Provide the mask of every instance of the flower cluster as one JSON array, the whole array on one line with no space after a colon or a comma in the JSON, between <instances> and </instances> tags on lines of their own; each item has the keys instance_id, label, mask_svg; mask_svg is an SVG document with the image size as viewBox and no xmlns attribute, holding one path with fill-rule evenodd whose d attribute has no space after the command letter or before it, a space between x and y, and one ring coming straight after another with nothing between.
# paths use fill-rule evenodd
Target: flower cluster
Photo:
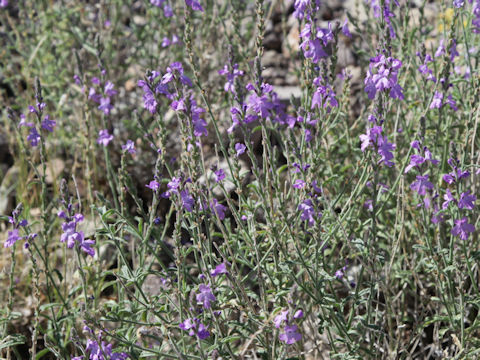
<instances>
[{"instance_id":1,"label":"flower cluster","mask_svg":"<svg viewBox=\"0 0 480 360\"><path fill-rule=\"evenodd\" d=\"M389 167L393 166L394 164L392 160L394 156L393 157L392 151L396 148L395 144L388 142L387 136L382 135L383 129L381 125L375 125L372 127L367 129L366 133L359 136L361 143L361 149L364 153L367 148L372 148L380 155L380 159L378 162L384 164Z\"/></svg>"},{"instance_id":2,"label":"flower cluster","mask_svg":"<svg viewBox=\"0 0 480 360\"><path fill-rule=\"evenodd\" d=\"M432 198L431 193L433 192L434 186L429 179L429 175L426 174L429 164L436 165L440 162L434 158L428 147L422 145L420 141L416 140L411 142L411 146L415 153L410 156L410 163L406 167L404 173L409 173L412 169L416 170L418 174L415 179L410 185L410 188L423 198L423 202L426 208L430 207Z\"/></svg>"},{"instance_id":3,"label":"flower cluster","mask_svg":"<svg viewBox=\"0 0 480 360\"><path fill-rule=\"evenodd\" d=\"M423 57L420 53L421 52L417 52L416 54L420 59L424 59L422 60L422 64L418 69L418 70L422 75L427 76L427 81L431 81L435 83L436 83L437 79L436 78L433 74L433 72L428 66L429 63L434 62L433 58L429 54L425 54Z\"/></svg>"},{"instance_id":4,"label":"flower cluster","mask_svg":"<svg viewBox=\"0 0 480 360\"><path fill-rule=\"evenodd\" d=\"M86 347L85 349L88 354L88 358L81 356L73 357L72 360L87 360L85 359L94 360L125 360L129 358L129 354L122 352L113 352L113 344L108 344L102 340L101 332L98 336L98 339L93 339L89 338L87 341ZM94 332L88 326L84 326L84 331L94 335Z\"/></svg>"},{"instance_id":5,"label":"flower cluster","mask_svg":"<svg viewBox=\"0 0 480 360\"><path fill-rule=\"evenodd\" d=\"M180 40L176 34L174 34L170 40L168 37L164 37L162 40L161 46L164 48L169 46L172 45L180 44Z\"/></svg>"},{"instance_id":6,"label":"flower cluster","mask_svg":"<svg viewBox=\"0 0 480 360\"><path fill-rule=\"evenodd\" d=\"M107 80L103 86L100 79L96 77L92 77L91 82L92 86L89 88L88 99L98 104L99 104L98 109L102 111L105 115L109 115L113 108L112 101L112 97L118 93L114 88L114 84ZM102 71L102 75L106 73L105 71Z\"/></svg>"},{"instance_id":7,"label":"flower cluster","mask_svg":"<svg viewBox=\"0 0 480 360\"><path fill-rule=\"evenodd\" d=\"M335 97L336 95L333 89L324 77L316 77L313 82L317 87L316 91L313 95L311 108L318 107L319 109L323 107L327 109L327 112L330 112L332 107L338 107L338 102Z\"/></svg>"},{"instance_id":8,"label":"flower cluster","mask_svg":"<svg viewBox=\"0 0 480 360\"><path fill-rule=\"evenodd\" d=\"M262 83L258 91L252 83L247 83L246 88L250 93L248 97L247 103L244 103L240 106L233 106L230 110L232 120L232 124L226 132L231 133L242 123L247 124L257 120L264 120L269 119L273 122L281 124L288 124L291 118L292 117L285 113L285 105L279 99L277 93L273 90L273 86L267 83Z\"/></svg>"},{"instance_id":9,"label":"flower cluster","mask_svg":"<svg viewBox=\"0 0 480 360\"><path fill-rule=\"evenodd\" d=\"M398 83L398 70L402 67L402 62L399 60L383 54L380 54L370 59L370 63L365 80L365 90L370 99L375 99L376 94L388 90L390 98L404 100L403 89Z\"/></svg>"},{"instance_id":10,"label":"flower cluster","mask_svg":"<svg viewBox=\"0 0 480 360\"><path fill-rule=\"evenodd\" d=\"M469 191L461 192L457 198L455 197L450 188L447 188L442 206L443 209L447 209L450 204L455 204L459 212L470 211L475 209L476 196ZM459 161L455 159L449 158L448 163L452 169L451 173L444 174L442 178L448 185L452 185L456 184L463 179L467 179L470 175L470 172L466 170L462 170L459 166ZM467 240L470 234L475 231L474 225L468 223L468 218L464 215L462 218L454 220L455 225L450 232L455 236L457 236L462 240ZM454 188L458 189L458 185Z\"/></svg>"},{"instance_id":11,"label":"flower cluster","mask_svg":"<svg viewBox=\"0 0 480 360\"><path fill-rule=\"evenodd\" d=\"M224 86L225 93L226 92L230 92L234 94L235 94L235 79L240 76L244 76L244 71L238 69L238 64L234 64L232 69L229 69L229 65L225 65L223 69L222 69L217 72L221 75L226 76L227 80L227 81Z\"/></svg>"},{"instance_id":12,"label":"flower cluster","mask_svg":"<svg viewBox=\"0 0 480 360\"><path fill-rule=\"evenodd\" d=\"M65 221L62 224L62 230L63 232L60 239L61 242L66 242L68 248L73 248L77 244L82 251L93 257L95 254L95 249L91 246L95 246L95 240L85 239L84 232L77 230L77 225L84 220L84 216L80 213L76 213L75 208L71 200L66 200L65 188L67 183L63 180L61 185L62 193L62 198L61 203L64 209L58 211L57 216Z\"/></svg>"},{"instance_id":13,"label":"flower cluster","mask_svg":"<svg viewBox=\"0 0 480 360\"><path fill-rule=\"evenodd\" d=\"M301 340L302 336L298 331L298 325L292 324L294 320L299 319L303 317L303 311L298 309L290 320L289 317L289 310L285 310L280 312L281 313L274 318L274 325L278 330L283 325L283 332L280 333L279 337L280 341L282 341L289 345Z\"/></svg>"},{"instance_id":14,"label":"flower cluster","mask_svg":"<svg viewBox=\"0 0 480 360\"><path fill-rule=\"evenodd\" d=\"M38 234L34 233L24 236L20 236L19 232L20 228L24 228L28 225L28 221L26 219L20 220L20 216L23 210L21 202L13 211L11 216L9 216L9 223L13 225L13 230L8 232L7 240L4 242L4 248L11 247L19 240L25 239L26 241L24 245L27 249L29 245L28 241L34 239Z\"/></svg>"},{"instance_id":15,"label":"flower cluster","mask_svg":"<svg viewBox=\"0 0 480 360\"><path fill-rule=\"evenodd\" d=\"M294 11L293 16L301 20L305 18L310 19L312 18L312 14L318 11L320 6L320 0L316 0L313 2L310 0L295 0L294 7ZM312 10L310 7L311 4L314 4L314 8Z\"/></svg>"},{"instance_id":16,"label":"flower cluster","mask_svg":"<svg viewBox=\"0 0 480 360\"><path fill-rule=\"evenodd\" d=\"M194 128L194 137L207 136L208 132L206 128L207 124L206 120L200 116L206 111L199 106L191 93L183 87L182 93L177 92L177 88L181 90L182 86L189 88L194 87L189 77L184 74L183 65L179 62L174 62L167 67L166 72L162 77L158 71L153 71L148 73L145 80L140 80L137 85L142 88L143 92L144 107L152 114L156 113L158 104L156 95L165 95L171 102L170 106L173 110L184 113L191 123ZM169 84L175 83L175 86L170 87Z\"/></svg>"},{"instance_id":17,"label":"flower cluster","mask_svg":"<svg viewBox=\"0 0 480 360\"><path fill-rule=\"evenodd\" d=\"M209 332L207 327L202 323L199 321L201 320L195 317L193 318L187 318L186 320L179 324L179 328L185 331L188 331L189 336L196 336L201 340L208 338L210 336L210 332Z\"/></svg>"},{"instance_id":18,"label":"flower cluster","mask_svg":"<svg viewBox=\"0 0 480 360\"><path fill-rule=\"evenodd\" d=\"M29 113L34 114L37 118L40 124L41 129L52 133L56 125L56 121L51 119L48 114L43 117L43 111L47 105L45 103L40 101L41 102L37 102L36 106L29 106ZM25 127L30 128L27 140L32 147L37 147L41 139L40 134L36 127L34 122L27 122L25 114L20 114L20 122L18 126L20 127L24 126Z\"/></svg>"},{"instance_id":19,"label":"flower cluster","mask_svg":"<svg viewBox=\"0 0 480 360\"><path fill-rule=\"evenodd\" d=\"M150 0L150 3L155 6L160 7L164 6L163 7L164 16L167 17L171 17L174 15L173 10L166 0Z\"/></svg>"},{"instance_id":20,"label":"flower cluster","mask_svg":"<svg viewBox=\"0 0 480 360\"><path fill-rule=\"evenodd\" d=\"M97 139L97 143L102 145L105 147L114 139L113 135L109 134L108 130L106 129L102 129L104 130L99 131L99 135Z\"/></svg>"},{"instance_id":21,"label":"flower cluster","mask_svg":"<svg viewBox=\"0 0 480 360\"><path fill-rule=\"evenodd\" d=\"M323 29L319 27L314 28L313 29L311 23L306 23L300 34L302 41L300 47L303 52L305 58L311 59L312 62L316 64L322 59L327 58L329 55L327 48L328 44L333 41L335 37L333 31L332 32L333 26L330 22L327 29Z\"/></svg>"},{"instance_id":22,"label":"flower cluster","mask_svg":"<svg viewBox=\"0 0 480 360\"><path fill-rule=\"evenodd\" d=\"M314 226L317 221L322 217L322 213L318 210L319 206L318 202L318 198L322 191L317 185L317 181L314 181L310 184L313 191L308 194L311 197L306 199L301 203L299 204L298 209L300 213L300 219L305 222L307 222L309 227ZM296 181L293 186L298 189L303 189L306 185L304 181L300 179L297 179L301 181Z\"/></svg>"}]
</instances>

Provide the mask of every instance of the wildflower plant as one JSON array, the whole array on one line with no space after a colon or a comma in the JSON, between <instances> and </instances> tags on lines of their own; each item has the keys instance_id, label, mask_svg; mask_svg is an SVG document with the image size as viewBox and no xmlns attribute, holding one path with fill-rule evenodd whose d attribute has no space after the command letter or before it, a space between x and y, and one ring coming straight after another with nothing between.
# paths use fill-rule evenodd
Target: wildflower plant
<instances>
[{"instance_id":1,"label":"wildflower plant","mask_svg":"<svg viewBox=\"0 0 480 360\"><path fill-rule=\"evenodd\" d=\"M480 126L478 113L480 5L478 1L427 2L367 1L349 8L334 8L328 1L306 0L291 1L115 0L108 2L0 1L0 29L3 52L0 97L8 108L0 116L0 162L1 264L0 321L0 357L10 359L193 359L422 358L427 357L476 358L479 346L479 246Z\"/></svg>"}]
</instances>

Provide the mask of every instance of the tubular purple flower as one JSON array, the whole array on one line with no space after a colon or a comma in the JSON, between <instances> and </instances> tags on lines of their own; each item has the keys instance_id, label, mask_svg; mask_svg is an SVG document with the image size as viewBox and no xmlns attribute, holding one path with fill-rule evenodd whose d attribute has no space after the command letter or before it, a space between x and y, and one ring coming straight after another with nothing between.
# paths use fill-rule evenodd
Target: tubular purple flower
<instances>
[{"instance_id":1,"label":"tubular purple flower","mask_svg":"<svg viewBox=\"0 0 480 360\"><path fill-rule=\"evenodd\" d=\"M431 190L434 187L432 183L428 181L429 179L429 175L423 175L425 176L417 175L416 177L416 181L413 182L410 186L410 188L418 193L419 195L424 196L426 195L427 190Z\"/></svg>"},{"instance_id":2,"label":"tubular purple flower","mask_svg":"<svg viewBox=\"0 0 480 360\"><path fill-rule=\"evenodd\" d=\"M35 127L32 127L30 130L28 137L27 135L27 140L33 148L34 147L38 146L38 145L41 139L40 135Z\"/></svg>"},{"instance_id":3,"label":"tubular purple flower","mask_svg":"<svg viewBox=\"0 0 480 360\"><path fill-rule=\"evenodd\" d=\"M128 139L125 145L122 145L122 150L127 152L131 154L135 154L136 152L135 145L133 141Z\"/></svg>"},{"instance_id":4,"label":"tubular purple flower","mask_svg":"<svg viewBox=\"0 0 480 360\"><path fill-rule=\"evenodd\" d=\"M284 323L288 323L288 318L289 310L285 310L275 317L273 321L276 328L280 328L283 322Z\"/></svg>"},{"instance_id":5,"label":"tubular purple flower","mask_svg":"<svg viewBox=\"0 0 480 360\"><path fill-rule=\"evenodd\" d=\"M225 262L223 262L215 267L215 269L211 270L210 275L213 277L215 277L222 274L228 274L227 266Z\"/></svg>"},{"instance_id":6,"label":"tubular purple flower","mask_svg":"<svg viewBox=\"0 0 480 360\"><path fill-rule=\"evenodd\" d=\"M53 132L54 128L56 125L56 121L54 120L50 120L50 116L48 115L47 114L41 124L41 127L46 130L50 132Z\"/></svg>"},{"instance_id":7,"label":"tubular purple flower","mask_svg":"<svg viewBox=\"0 0 480 360\"><path fill-rule=\"evenodd\" d=\"M246 150L246 146L244 144L240 143L236 143L235 145L236 155L237 157L243 154Z\"/></svg>"},{"instance_id":8,"label":"tubular purple flower","mask_svg":"<svg viewBox=\"0 0 480 360\"><path fill-rule=\"evenodd\" d=\"M160 183L155 180L153 180L149 182L150 183L146 185L146 187L152 189L150 190L157 191L160 187Z\"/></svg>"},{"instance_id":9,"label":"tubular purple flower","mask_svg":"<svg viewBox=\"0 0 480 360\"><path fill-rule=\"evenodd\" d=\"M458 203L458 207L461 209L464 209L473 210L475 206L476 196L474 195L470 195L470 191L466 191L468 192L463 192L460 197L460 199Z\"/></svg>"},{"instance_id":10,"label":"tubular purple flower","mask_svg":"<svg viewBox=\"0 0 480 360\"><path fill-rule=\"evenodd\" d=\"M4 246L5 248L13 246L17 241L22 239L24 237L19 236L19 230L17 229L13 229L12 231L8 231L8 234L7 239L4 244Z\"/></svg>"},{"instance_id":11,"label":"tubular purple flower","mask_svg":"<svg viewBox=\"0 0 480 360\"><path fill-rule=\"evenodd\" d=\"M189 193L187 189L185 189L180 192L180 193L182 201L182 204L186 211L188 212L192 212L193 210L194 203L195 203L193 198Z\"/></svg>"},{"instance_id":12,"label":"tubular purple flower","mask_svg":"<svg viewBox=\"0 0 480 360\"><path fill-rule=\"evenodd\" d=\"M99 136L97 140L97 143L102 145L106 147L113 139L113 135L110 135L107 129L105 129L100 131L99 132Z\"/></svg>"},{"instance_id":13,"label":"tubular purple flower","mask_svg":"<svg viewBox=\"0 0 480 360\"><path fill-rule=\"evenodd\" d=\"M207 309L211 307L211 302L215 302L216 298L213 294L211 289L210 286L204 284L200 284L199 289L199 293L197 293L196 298L197 302L201 303L203 307Z\"/></svg>"},{"instance_id":14,"label":"tubular purple flower","mask_svg":"<svg viewBox=\"0 0 480 360\"><path fill-rule=\"evenodd\" d=\"M302 336L298 331L298 329L297 325L286 325L284 329L285 332L279 335L279 339L289 345L301 340Z\"/></svg>"},{"instance_id":15,"label":"tubular purple flower","mask_svg":"<svg viewBox=\"0 0 480 360\"><path fill-rule=\"evenodd\" d=\"M200 1L192 0L185 0L185 3L194 10L203 12L204 11L202 7L199 2Z\"/></svg>"},{"instance_id":16,"label":"tubular purple flower","mask_svg":"<svg viewBox=\"0 0 480 360\"><path fill-rule=\"evenodd\" d=\"M451 231L451 232L454 236L458 236L462 240L467 240L471 232L472 234L475 230L475 229L474 225L468 223L468 221L467 217L463 217L462 219L455 220L455 226Z\"/></svg>"}]
</instances>

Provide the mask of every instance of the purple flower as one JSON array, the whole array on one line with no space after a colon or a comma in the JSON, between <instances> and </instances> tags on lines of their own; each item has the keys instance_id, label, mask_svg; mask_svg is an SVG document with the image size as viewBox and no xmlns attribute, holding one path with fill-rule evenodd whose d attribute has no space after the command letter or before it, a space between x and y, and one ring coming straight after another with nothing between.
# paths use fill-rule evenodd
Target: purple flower
<instances>
[{"instance_id":1,"label":"purple flower","mask_svg":"<svg viewBox=\"0 0 480 360\"><path fill-rule=\"evenodd\" d=\"M82 243L84 239L84 235L83 231L77 232L76 227L77 222L75 221L69 221L71 222L66 222L62 224L62 230L63 232L60 239L61 242L67 242L67 247L72 249L76 242Z\"/></svg>"},{"instance_id":2,"label":"purple flower","mask_svg":"<svg viewBox=\"0 0 480 360\"><path fill-rule=\"evenodd\" d=\"M106 147L113 139L113 135L110 135L107 129L106 129L99 131L99 136L96 143L101 144Z\"/></svg>"},{"instance_id":3,"label":"purple flower","mask_svg":"<svg viewBox=\"0 0 480 360\"><path fill-rule=\"evenodd\" d=\"M300 217L302 221L307 221L309 226L313 226L315 223L317 218L321 217L322 216L320 212L316 212L314 208L313 203L311 199L306 199L298 206L298 210L302 211Z\"/></svg>"},{"instance_id":4,"label":"purple flower","mask_svg":"<svg viewBox=\"0 0 480 360\"><path fill-rule=\"evenodd\" d=\"M23 237L19 236L19 230L17 229L13 229L13 230L8 232L8 236L6 242L5 240L4 247L6 247L4 248L13 246L17 241L23 239L21 238Z\"/></svg>"},{"instance_id":5,"label":"purple flower","mask_svg":"<svg viewBox=\"0 0 480 360\"><path fill-rule=\"evenodd\" d=\"M180 329L184 330L185 331L189 331L189 335L191 336L195 335L195 332L192 330L196 328L196 323L194 319L190 318L188 318L183 322L179 324Z\"/></svg>"},{"instance_id":6,"label":"purple flower","mask_svg":"<svg viewBox=\"0 0 480 360\"><path fill-rule=\"evenodd\" d=\"M362 153L363 152L369 147L372 146L377 143L377 139L383 131L381 126L375 126L371 128L367 128L367 130L366 134L363 134L359 136L359 137L362 143L361 146Z\"/></svg>"},{"instance_id":7,"label":"purple flower","mask_svg":"<svg viewBox=\"0 0 480 360\"><path fill-rule=\"evenodd\" d=\"M398 70L401 68L402 64L400 60L380 54L370 59L370 64L365 81L365 90L367 93L369 98L373 100L375 97L377 92L385 91L389 90L389 94L391 98L402 99L404 98L402 87L398 83Z\"/></svg>"},{"instance_id":8,"label":"purple flower","mask_svg":"<svg viewBox=\"0 0 480 360\"><path fill-rule=\"evenodd\" d=\"M440 108L442 107L443 93L436 91L434 95L434 97L431 104L429 108L432 109L436 108Z\"/></svg>"},{"instance_id":9,"label":"purple flower","mask_svg":"<svg viewBox=\"0 0 480 360\"><path fill-rule=\"evenodd\" d=\"M167 185L168 190L177 191L181 183L181 179L180 178L172 177L172 179Z\"/></svg>"},{"instance_id":10,"label":"purple flower","mask_svg":"<svg viewBox=\"0 0 480 360\"><path fill-rule=\"evenodd\" d=\"M329 113L332 107L338 107L338 102L335 97L336 95L331 86L321 77L314 78L314 84L317 85L317 89L313 95L311 108L313 109L315 106L319 108L326 108Z\"/></svg>"},{"instance_id":11,"label":"purple flower","mask_svg":"<svg viewBox=\"0 0 480 360\"><path fill-rule=\"evenodd\" d=\"M437 210L436 210L433 215L431 219L432 223L437 224L444 221L444 214Z\"/></svg>"},{"instance_id":12,"label":"purple flower","mask_svg":"<svg viewBox=\"0 0 480 360\"><path fill-rule=\"evenodd\" d=\"M152 114L156 113L157 106L157 102L154 94L150 89L147 83L143 80L139 80L138 82L138 86L141 87L144 93L143 95L144 107L146 109Z\"/></svg>"},{"instance_id":13,"label":"purple flower","mask_svg":"<svg viewBox=\"0 0 480 360\"><path fill-rule=\"evenodd\" d=\"M300 47L304 54L305 58L310 58L313 63L318 63L322 59L328 57L326 50L328 43L334 39L333 34L331 31L331 23L329 23L329 30L319 28L313 29L311 28L311 24L307 23L303 29L300 34L302 41Z\"/></svg>"},{"instance_id":14,"label":"purple flower","mask_svg":"<svg viewBox=\"0 0 480 360\"><path fill-rule=\"evenodd\" d=\"M455 236L459 236L461 240L467 240L469 236L469 234L474 232L475 231L475 227L471 224L468 223L468 221L467 217L463 217L462 219L455 220L455 226L451 231L451 233Z\"/></svg>"},{"instance_id":15,"label":"purple flower","mask_svg":"<svg viewBox=\"0 0 480 360\"><path fill-rule=\"evenodd\" d=\"M207 339L210 335L210 334L204 324L200 323L200 320L196 318L188 318L183 322L179 324L179 328L186 331L189 331L189 336L192 336L197 335L200 340Z\"/></svg>"},{"instance_id":16,"label":"purple flower","mask_svg":"<svg viewBox=\"0 0 480 360\"><path fill-rule=\"evenodd\" d=\"M297 189L301 189L305 187L306 183L301 179L297 179L292 186Z\"/></svg>"},{"instance_id":17,"label":"purple flower","mask_svg":"<svg viewBox=\"0 0 480 360\"><path fill-rule=\"evenodd\" d=\"M285 332L279 335L279 339L289 345L301 340L302 336L298 331L297 332L298 328L296 325L286 325L284 329Z\"/></svg>"},{"instance_id":18,"label":"purple flower","mask_svg":"<svg viewBox=\"0 0 480 360\"><path fill-rule=\"evenodd\" d=\"M386 136L379 136L378 139L377 143L378 147L378 153L381 157L380 161L378 162L382 162L389 167L393 166L395 164L391 161L390 160L394 157L391 151L395 149L395 144L389 143Z\"/></svg>"},{"instance_id":19,"label":"purple flower","mask_svg":"<svg viewBox=\"0 0 480 360\"><path fill-rule=\"evenodd\" d=\"M168 37L164 37L162 41L161 45L163 48L168 47L171 43L169 38Z\"/></svg>"},{"instance_id":20,"label":"purple flower","mask_svg":"<svg viewBox=\"0 0 480 360\"><path fill-rule=\"evenodd\" d=\"M225 179L226 176L224 171L223 169L219 169L214 172L215 176L215 182L218 183Z\"/></svg>"},{"instance_id":21,"label":"purple flower","mask_svg":"<svg viewBox=\"0 0 480 360\"><path fill-rule=\"evenodd\" d=\"M197 334L198 338L201 340L208 338L210 335L209 331L207 329L203 323L200 323L198 327Z\"/></svg>"},{"instance_id":22,"label":"purple flower","mask_svg":"<svg viewBox=\"0 0 480 360\"><path fill-rule=\"evenodd\" d=\"M210 207L213 213L217 215L220 220L224 220L225 216L225 212L227 209L227 207L221 204L216 200L218 199L213 199L210 203Z\"/></svg>"},{"instance_id":23,"label":"purple flower","mask_svg":"<svg viewBox=\"0 0 480 360\"><path fill-rule=\"evenodd\" d=\"M447 174L443 175L442 179L449 184L452 184L459 180L463 178L467 178L470 176L470 172L467 170L464 171L457 167L458 163L458 160L455 160L450 158L447 162L453 169L453 171Z\"/></svg>"},{"instance_id":24,"label":"purple flower","mask_svg":"<svg viewBox=\"0 0 480 360\"><path fill-rule=\"evenodd\" d=\"M226 267L226 263L224 262L215 267L215 269L211 270L210 275L213 277L215 277L222 274L228 274L228 271Z\"/></svg>"},{"instance_id":25,"label":"purple flower","mask_svg":"<svg viewBox=\"0 0 480 360\"><path fill-rule=\"evenodd\" d=\"M56 126L56 121L54 120L50 120L49 114L48 116L47 114L41 124L41 127L46 130L50 132L53 132L53 128Z\"/></svg>"},{"instance_id":26,"label":"purple flower","mask_svg":"<svg viewBox=\"0 0 480 360\"><path fill-rule=\"evenodd\" d=\"M34 123L32 122L26 122L26 116L24 114L20 114L20 118L21 120L18 125L19 128L23 126L28 127L30 128L34 126Z\"/></svg>"},{"instance_id":27,"label":"purple flower","mask_svg":"<svg viewBox=\"0 0 480 360\"><path fill-rule=\"evenodd\" d=\"M421 165L426 162L430 162L434 165L438 165L439 161L434 159L432 154L426 146L425 145L422 149L424 153L424 156L423 156L416 154L411 155L410 160L410 164L406 167L404 172L407 173L414 167L420 168ZM414 141L411 143L411 147L419 151L421 150L419 141Z\"/></svg>"},{"instance_id":28,"label":"purple flower","mask_svg":"<svg viewBox=\"0 0 480 360\"><path fill-rule=\"evenodd\" d=\"M200 1L192 0L185 0L185 3L194 10L203 12L203 9L199 2Z\"/></svg>"},{"instance_id":29,"label":"purple flower","mask_svg":"<svg viewBox=\"0 0 480 360\"><path fill-rule=\"evenodd\" d=\"M200 284L199 289L199 293L197 293L196 298L197 302L201 303L203 307L207 309L211 307L211 302L215 301L216 299L211 290L210 286L204 284Z\"/></svg>"},{"instance_id":30,"label":"purple flower","mask_svg":"<svg viewBox=\"0 0 480 360\"><path fill-rule=\"evenodd\" d=\"M91 339L87 340L86 350L89 354L89 360L125 360L129 358L129 354L117 352L113 353L113 344L107 344L103 341L101 341L101 337L99 335L98 341Z\"/></svg>"},{"instance_id":31,"label":"purple flower","mask_svg":"<svg viewBox=\"0 0 480 360\"><path fill-rule=\"evenodd\" d=\"M288 323L288 318L289 310L285 310L275 317L273 321L276 328L280 328L283 322L284 323Z\"/></svg>"},{"instance_id":32,"label":"purple flower","mask_svg":"<svg viewBox=\"0 0 480 360\"><path fill-rule=\"evenodd\" d=\"M468 191L462 193L460 199L458 203L458 207L461 209L465 209L472 210L475 206L476 196L474 195L470 195L470 191Z\"/></svg>"},{"instance_id":33,"label":"purple flower","mask_svg":"<svg viewBox=\"0 0 480 360\"><path fill-rule=\"evenodd\" d=\"M113 105L111 105L111 99L108 97L101 97L100 102L100 106L99 104L98 109L103 111L108 116L113 108Z\"/></svg>"},{"instance_id":34,"label":"purple flower","mask_svg":"<svg viewBox=\"0 0 480 360\"><path fill-rule=\"evenodd\" d=\"M272 91L271 85L263 83L262 86L262 92L259 96L254 92L250 95L247 106L247 111L250 110L256 115L261 117L261 118L265 119L272 115L271 112L274 108L274 105L270 98L267 94ZM248 86L252 84L250 84L246 86L249 90L253 88L253 86Z\"/></svg>"},{"instance_id":35,"label":"purple flower","mask_svg":"<svg viewBox=\"0 0 480 360\"><path fill-rule=\"evenodd\" d=\"M182 204L186 211L191 212L193 211L194 201L193 197L190 195L187 189L185 189L180 192L180 193L182 201Z\"/></svg>"},{"instance_id":36,"label":"purple flower","mask_svg":"<svg viewBox=\"0 0 480 360\"><path fill-rule=\"evenodd\" d=\"M81 250L85 252L87 254L93 257L95 254L95 250L91 247L95 245L95 240L94 240L87 239L80 242L80 246Z\"/></svg>"},{"instance_id":37,"label":"purple flower","mask_svg":"<svg viewBox=\"0 0 480 360\"><path fill-rule=\"evenodd\" d=\"M30 144L33 148L34 147L38 146L39 141L40 143L41 138L36 128L34 127L33 126L30 130L28 137L27 135L27 140Z\"/></svg>"},{"instance_id":38,"label":"purple flower","mask_svg":"<svg viewBox=\"0 0 480 360\"><path fill-rule=\"evenodd\" d=\"M297 310L293 316L293 319L296 319L303 318L304 314L302 310Z\"/></svg>"},{"instance_id":39,"label":"purple flower","mask_svg":"<svg viewBox=\"0 0 480 360\"><path fill-rule=\"evenodd\" d=\"M231 93L235 94L235 86L234 82L236 77L242 76L244 75L244 71L238 69L238 64L234 64L231 72L228 66L229 65L225 65L223 69L219 70L218 73L227 77L227 81L224 86L224 90L227 92L231 92Z\"/></svg>"},{"instance_id":40,"label":"purple flower","mask_svg":"<svg viewBox=\"0 0 480 360\"><path fill-rule=\"evenodd\" d=\"M444 201L442 205L442 209L447 209L448 206L450 202L454 202L455 203L456 201L451 192L449 188L448 190L447 188L446 193L443 197L445 201Z\"/></svg>"},{"instance_id":41,"label":"purple flower","mask_svg":"<svg viewBox=\"0 0 480 360\"><path fill-rule=\"evenodd\" d=\"M346 17L343 25L342 28L342 33L346 36L350 38L352 37L352 35L349 30L348 25L348 20Z\"/></svg>"},{"instance_id":42,"label":"purple flower","mask_svg":"<svg viewBox=\"0 0 480 360\"><path fill-rule=\"evenodd\" d=\"M168 18L168 17L172 17L174 15L173 13L173 9L169 6L171 5L165 4L163 9L164 13L164 16Z\"/></svg>"},{"instance_id":43,"label":"purple flower","mask_svg":"<svg viewBox=\"0 0 480 360\"><path fill-rule=\"evenodd\" d=\"M112 82L108 81L107 81L104 88L104 93L109 97L111 97L117 94L117 92L118 91L114 90L114 84Z\"/></svg>"},{"instance_id":44,"label":"purple flower","mask_svg":"<svg viewBox=\"0 0 480 360\"><path fill-rule=\"evenodd\" d=\"M246 146L244 144L240 143L237 143L235 144L236 156L239 156L246 152Z\"/></svg>"},{"instance_id":45,"label":"purple flower","mask_svg":"<svg viewBox=\"0 0 480 360\"><path fill-rule=\"evenodd\" d=\"M0 0L0 8L4 8L8 6L8 0Z\"/></svg>"},{"instance_id":46,"label":"purple flower","mask_svg":"<svg viewBox=\"0 0 480 360\"><path fill-rule=\"evenodd\" d=\"M131 154L135 154L136 152L135 145L133 141L128 139L125 145L122 145L122 150L127 152Z\"/></svg>"},{"instance_id":47,"label":"purple flower","mask_svg":"<svg viewBox=\"0 0 480 360\"><path fill-rule=\"evenodd\" d=\"M164 2L166 1L164 0L150 0L150 3L155 6L160 7L161 7Z\"/></svg>"},{"instance_id":48,"label":"purple flower","mask_svg":"<svg viewBox=\"0 0 480 360\"><path fill-rule=\"evenodd\" d=\"M153 181L150 181L148 185L146 185L146 187L152 189L150 190L157 191L160 187L160 183L155 180L151 180Z\"/></svg>"},{"instance_id":49,"label":"purple flower","mask_svg":"<svg viewBox=\"0 0 480 360\"><path fill-rule=\"evenodd\" d=\"M451 94L449 95L448 96L446 102L450 107L452 110L457 111L458 111L458 107L456 106L456 102L453 98Z\"/></svg>"},{"instance_id":50,"label":"purple flower","mask_svg":"<svg viewBox=\"0 0 480 360\"><path fill-rule=\"evenodd\" d=\"M426 195L427 190L431 190L434 187L432 183L427 180L429 180L429 176L427 175L423 176L417 175L416 177L416 181L413 182L410 186L410 188L418 193L419 195L424 196Z\"/></svg>"}]
</instances>

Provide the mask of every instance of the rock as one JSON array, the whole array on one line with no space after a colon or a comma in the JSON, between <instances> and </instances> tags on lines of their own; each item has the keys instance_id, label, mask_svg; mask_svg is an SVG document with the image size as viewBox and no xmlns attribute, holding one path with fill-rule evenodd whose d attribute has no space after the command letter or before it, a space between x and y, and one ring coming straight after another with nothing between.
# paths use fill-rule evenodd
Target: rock
<instances>
[{"instance_id":1,"label":"rock","mask_svg":"<svg viewBox=\"0 0 480 360\"><path fill-rule=\"evenodd\" d=\"M135 25L141 26L145 26L147 23L147 19L145 17L137 15L134 15L133 17L133 21Z\"/></svg>"},{"instance_id":2,"label":"rock","mask_svg":"<svg viewBox=\"0 0 480 360\"><path fill-rule=\"evenodd\" d=\"M337 58L337 66L341 68L345 68L349 65L351 65L355 64L355 60L351 47L346 45L347 44L343 41L339 41L338 45Z\"/></svg>"},{"instance_id":3,"label":"rock","mask_svg":"<svg viewBox=\"0 0 480 360\"><path fill-rule=\"evenodd\" d=\"M59 180L59 179L65 168L65 164L63 160L59 158L55 158L47 162L46 167L46 182L48 185L52 185L55 181ZM40 176L43 176L43 167L41 164L37 166L37 171L39 172Z\"/></svg>"},{"instance_id":4,"label":"rock","mask_svg":"<svg viewBox=\"0 0 480 360\"><path fill-rule=\"evenodd\" d=\"M274 89L276 92L280 101L284 102L289 103L290 99L292 96L298 100L301 96L301 90L299 86L275 86Z\"/></svg>"},{"instance_id":5,"label":"rock","mask_svg":"<svg viewBox=\"0 0 480 360\"><path fill-rule=\"evenodd\" d=\"M268 50L263 54L262 61L262 65L265 67L274 67L278 66L282 64L282 56L277 52L273 50Z\"/></svg>"}]
</instances>

